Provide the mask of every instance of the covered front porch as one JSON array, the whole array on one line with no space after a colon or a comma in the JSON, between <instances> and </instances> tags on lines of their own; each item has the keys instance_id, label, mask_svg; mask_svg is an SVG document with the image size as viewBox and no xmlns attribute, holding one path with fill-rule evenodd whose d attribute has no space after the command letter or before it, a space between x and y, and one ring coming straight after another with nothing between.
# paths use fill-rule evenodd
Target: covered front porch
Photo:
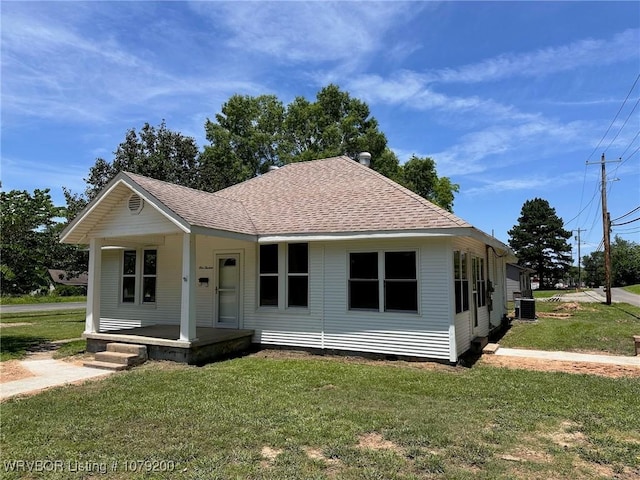
<instances>
[{"instance_id":1,"label":"covered front porch","mask_svg":"<svg viewBox=\"0 0 640 480\"><path fill-rule=\"evenodd\" d=\"M106 332L84 332L83 337L87 339L87 352L94 353L106 350L106 345L110 343L121 343L147 346L148 359L159 360L166 360L197 365L232 356L245 352L251 348L251 340L254 334L254 330L212 328L208 327L196 327L196 334L197 338L192 340L180 340L180 325L151 325L141 327L113 330Z\"/></svg>"}]
</instances>

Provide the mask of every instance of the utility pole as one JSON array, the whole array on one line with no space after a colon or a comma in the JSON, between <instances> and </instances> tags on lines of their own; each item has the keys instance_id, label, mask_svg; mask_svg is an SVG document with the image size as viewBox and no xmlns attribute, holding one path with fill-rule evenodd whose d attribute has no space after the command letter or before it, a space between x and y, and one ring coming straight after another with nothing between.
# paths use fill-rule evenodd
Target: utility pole
<instances>
[{"instance_id":1,"label":"utility pole","mask_svg":"<svg viewBox=\"0 0 640 480\"><path fill-rule=\"evenodd\" d=\"M607 199L606 192L607 188L606 177L606 163L612 163L605 161L605 154L603 153L601 157L600 166L601 164L601 184L602 206L603 230L604 257L605 283L606 304L611 306L611 262L610 239L610 230L611 226L610 217L607 207ZM587 165L594 164L588 162ZM620 162L618 160L613 162Z\"/></svg>"},{"instance_id":2,"label":"utility pole","mask_svg":"<svg viewBox=\"0 0 640 480\"><path fill-rule=\"evenodd\" d=\"M606 167L605 156L603 152L601 159L601 165L602 185L601 189L602 201L603 231L604 255L606 304L611 306L611 267L610 244L610 227L609 214L607 208L607 199L606 192L607 188L606 179Z\"/></svg>"},{"instance_id":3,"label":"utility pole","mask_svg":"<svg viewBox=\"0 0 640 480\"><path fill-rule=\"evenodd\" d=\"M580 289L582 285L581 278L581 244L580 233L586 231L586 229L577 228L579 229L573 231L577 232L577 234L576 241L577 239L578 251L578 289Z\"/></svg>"}]
</instances>

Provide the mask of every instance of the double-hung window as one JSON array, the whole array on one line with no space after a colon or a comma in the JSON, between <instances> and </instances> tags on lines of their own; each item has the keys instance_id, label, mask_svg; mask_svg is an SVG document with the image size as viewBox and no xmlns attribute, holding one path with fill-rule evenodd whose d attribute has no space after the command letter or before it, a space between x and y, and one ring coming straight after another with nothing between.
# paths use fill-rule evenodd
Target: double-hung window
<instances>
[{"instance_id":1,"label":"double-hung window","mask_svg":"<svg viewBox=\"0 0 640 480\"><path fill-rule=\"evenodd\" d=\"M476 287L478 307L482 307L486 306L487 302L487 292L486 283L484 262L484 258L477 257L476 262L474 280L476 283Z\"/></svg>"},{"instance_id":2,"label":"double-hung window","mask_svg":"<svg viewBox=\"0 0 640 480\"><path fill-rule=\"evenodd\" d=\"M455 300L456 313L460 313L469 310L469 286L467 260L467 256L466 252L454 251L454 278Z\"/></svg>"},{"instance_id":3,"label":"double-hung window","mask_svg":"<svg viewBox=\"0 0 640 480\"><path fill-rule=\"evenodd\" d=\"M385 304L385 311L410 311L417 312L418 308L417 296L416 253L413 251L403 251L399 252L385 252L385 280L384 284Z\"/></svg>"},{"instance_id":4,"label":"double-hung window","mask_svg":"<svg viewBox=\"0 0 640 480\"><path fill-rule=\"evenodd\" d=\"M349 254L349 271L348 291L349 310L367 310L413 312L418 312L418 298L416 256L416 251L387 251L385 252L353 252Z\"/></svg>"},{"instance_id":5,"label":"double-hung window","mask_svg":"<svg viewBox=\"0 0 640 480\"><path fill-rule=\"evenodd\" d=\"M308 244L306 243L288 244L287 269L287 303L288 307L308 307Z\"/></svg>"},{"instance_id":6,"label":"double-hung window","mask_svg":"<svg viewBox=\"0 0 640 480\"><path fill-rule=\"evenodd\" d=\"M379 288L378 265L378 252L367 252L365 253L350 253L349 299L349 309L379 309Z\"/></svg>"},{"instance_id":7,"label":"double-hung window","mask_svg":"<svg viewBox=\"0 0 640 480\"><path fill-rule=\"evenodd\" d=\"M260 245L259 252L259 306L277 307L281 308L288 307L308 307L309 287L309 250L308 243L293 243L289 244L268 244Z\"/></svg>"},{"instance_id":8,"label":"double-hung window","mask_svg":"<svg viewBox=\"0 0 640 480\"><path fill-rule=\"evenodd\" d=\"M278 252L278 244L268 244L266 245L260 245L259 274L259 290L260 294L259 303L260 306L278 306L278 273L279 269Z\"/></svg>"},{"instance_id":9,"label":"double-hung window","mask_svg":"<svg viewBox=\"0 0 640 480\"><path fill-rule=\"evenodd\" d=\"M122 285L122 303L135 304L141 303L152 304L156 304L157 272L157 250L153 249L145 249L141 251L135 250L126 250L123 252Z\"/></svg>"}]
</instances>

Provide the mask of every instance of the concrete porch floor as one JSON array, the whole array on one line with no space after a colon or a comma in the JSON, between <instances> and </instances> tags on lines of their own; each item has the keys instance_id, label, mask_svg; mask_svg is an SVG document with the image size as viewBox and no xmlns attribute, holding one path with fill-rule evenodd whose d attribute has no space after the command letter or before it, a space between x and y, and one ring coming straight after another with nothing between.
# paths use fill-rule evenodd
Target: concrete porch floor
<instances>
[{"instance_id":1,"label":"concrete porch floor","mask_svg":"<svg viewBox=\"0 0 640 480\"><path fill-rule=\"evenodd\" d=\"M191 342L179 340L179 325L152 325L148 326L94 333L82 334L87 340L87 352L94 353L106 350L106 345L113 342L146 345L149 359L160 360L169 360L182 363L197 364L202 364L250 350L254 330L246 330L203 327L197 327L196 332L197 339Z\"/></svg>"}]
</instances>

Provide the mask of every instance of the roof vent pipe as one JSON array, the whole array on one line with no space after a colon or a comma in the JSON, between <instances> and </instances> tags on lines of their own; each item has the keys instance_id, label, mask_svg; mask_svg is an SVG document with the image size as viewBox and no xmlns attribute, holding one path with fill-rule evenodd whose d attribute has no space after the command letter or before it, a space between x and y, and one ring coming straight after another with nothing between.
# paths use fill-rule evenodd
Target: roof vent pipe
<instances>
[{"instance_id":1,"label":"roof vent pipe","mask_svg":"<svg viewBox=\"0 0 640 480\"><path fill-rule=\"evenodd\" d=\"M371 161L371 154L368 152L361 152L358 156L359 163L367 167L370 167Z\"/></svg>"}]
</instances>

